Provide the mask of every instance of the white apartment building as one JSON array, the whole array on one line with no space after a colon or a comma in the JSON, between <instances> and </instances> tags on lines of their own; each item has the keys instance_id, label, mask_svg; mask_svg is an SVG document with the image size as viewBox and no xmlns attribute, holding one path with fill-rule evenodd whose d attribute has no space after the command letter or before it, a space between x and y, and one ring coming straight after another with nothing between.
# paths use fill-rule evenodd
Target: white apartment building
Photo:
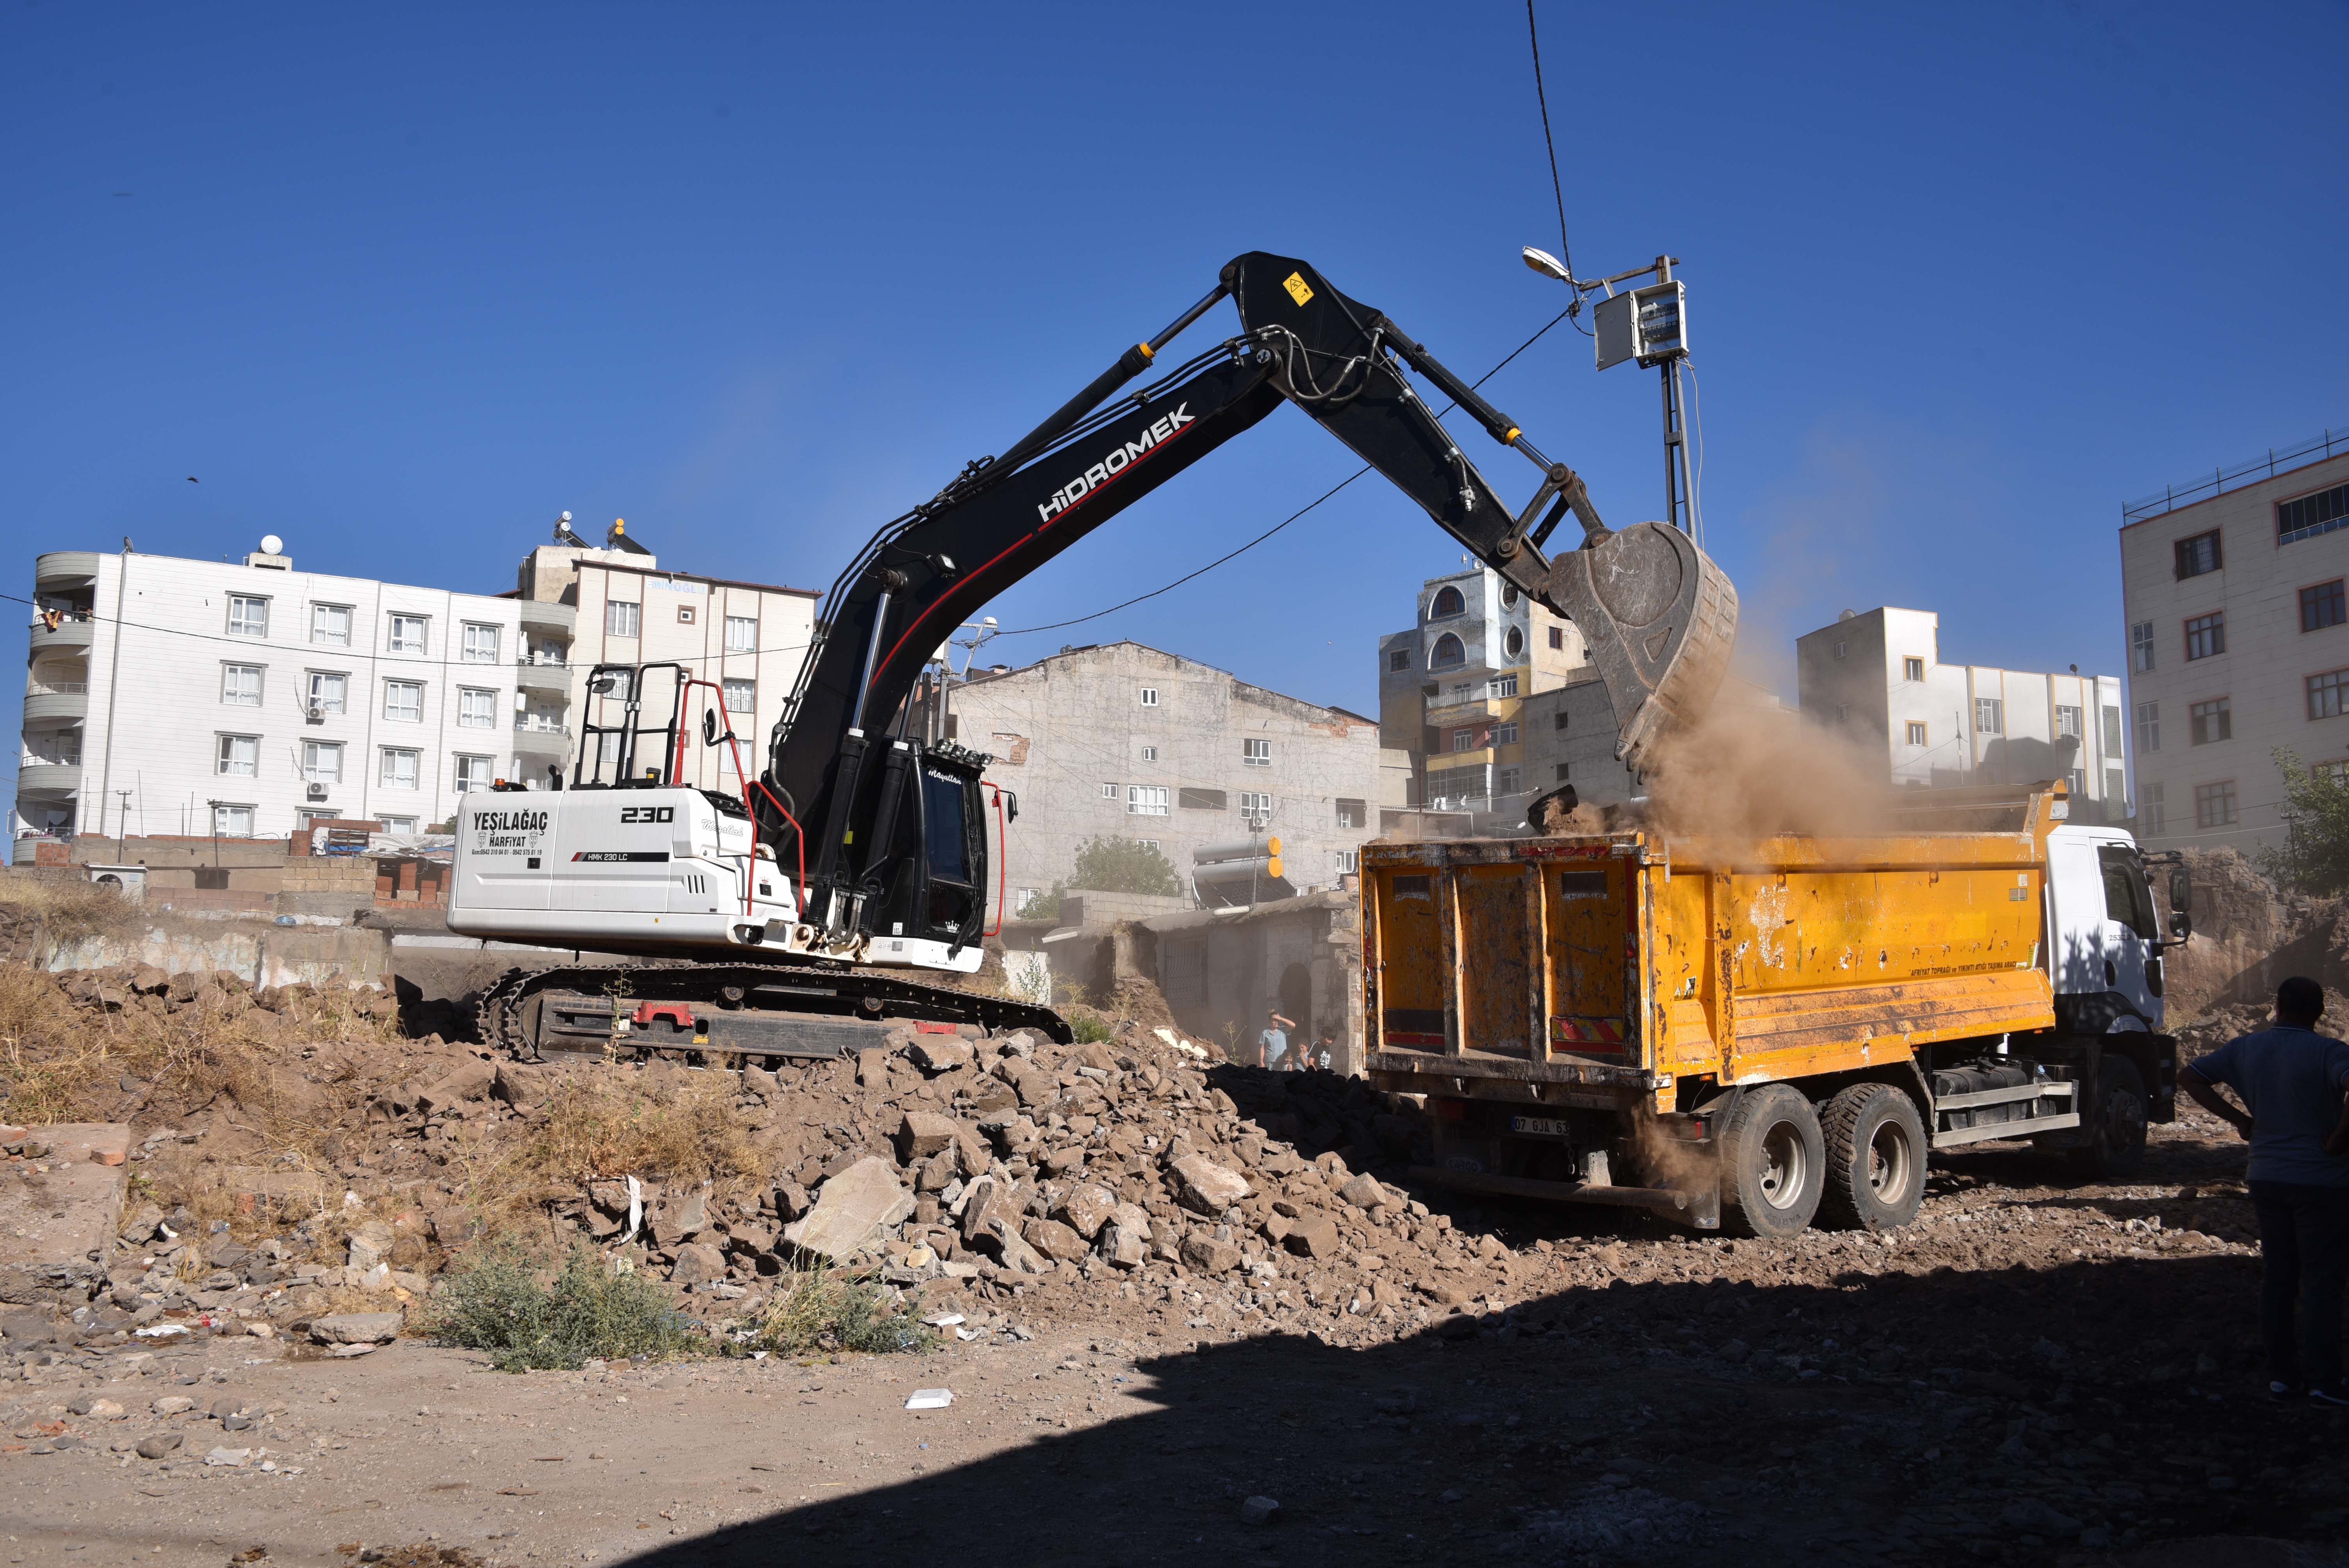
<instances>
[{"instance_id":1,"label":"white apartment building","mask_svg":"<svg viewBox=\"0 0 2349 1568\"><path fill-rule=\"evenodd\" d=\"M2276 752L2291 752L2305 766L2349 766L2349 436L2328 435L2126 507L2120 536L2140 838L2154 845L2255 848L2280 839L2283 786Z\"/></svg>"},{"instance_id":2,"label":"white apartment building","mask_svg":"<svg viewBox=\"0 0 2349 1568\"><path fill-rule=\"evenodd\" d=\"M1800 707L1820 721L1882 750L1889 783L1905 787L2028 783L2064 777L2075 800L2088 803L2081 820L2115 820L2129 815L2123 688L2118 677L2014 671L1988 666L1943 665L1939 659L1937 613L1884 606L1863 614L1849 613L1796 640Z\"/></svg>"},{"instance_id":3,"label":"white apartment building","mask_svg":"<svg viewBox=\"0 0 2349 1568\"><path fill-rule=\"evenodd\" d=\"M524 586L541 593L480 594L296 571L288 554L256 551L235 563L118 552L57 551L36 557L33 624L12 836L133 833L279 837L326 820L376 820L391 831L423 831L453 817L459 796L504 779L544 787L554 766L569 769L586 675L574 653L575 627L591 626L581 651L591 657L687 659L741 698L746 766L755 772L810 638L815 594L656 573L648 553L577 549L559 566L537 552L523 567ZM626 635L615 634L622 603L638 606ZM576 600L582 587L593 597L585 618Z\"/></svg>"}]
</instances>

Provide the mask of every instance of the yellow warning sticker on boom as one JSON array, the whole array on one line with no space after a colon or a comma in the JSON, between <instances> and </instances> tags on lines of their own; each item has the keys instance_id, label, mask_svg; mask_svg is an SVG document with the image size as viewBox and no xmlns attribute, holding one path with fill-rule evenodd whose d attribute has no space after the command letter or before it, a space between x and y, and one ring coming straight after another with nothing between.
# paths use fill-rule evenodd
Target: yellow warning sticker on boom
<instances>
[{"instance_id":1,"label":"yellow warning sticker on boom","mask_svg":"<svg viewBox=\"0 0 2349 1568\"><path fill-rule=\"evenodd\" d=\"M1303 279L1300 273L1292 273L1284 282L1284 286L1298 304L1302 305L1314 297L1313 292Z\"/></svg>"}]
</instances>

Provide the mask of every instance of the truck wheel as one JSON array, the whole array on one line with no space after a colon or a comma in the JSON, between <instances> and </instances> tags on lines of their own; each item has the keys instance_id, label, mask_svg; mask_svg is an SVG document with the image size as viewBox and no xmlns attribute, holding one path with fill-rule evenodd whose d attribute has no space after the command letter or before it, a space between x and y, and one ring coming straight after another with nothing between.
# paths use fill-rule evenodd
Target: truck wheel
<instances>
[{"instance_id":1,"label":"truck wheel","mask_svg":"<svg viewBox=\"0 0 2349 1568\"><path fill-rule=\"evenodd\" d=\"M1879 1233L1899 1229L1914 1221L1921 1201L1928 1147L1921 1122L1909 1097L1888 1084L1856 1084L1843 1089L1827 1103L1821 1116L1826 1174L1820 1202L1821 1219L1831 1227Z\"/></svg>"},{"instance_id":2,"label":"truck wheel","mask_svg":"<svg viewBox=\"0 0 2349 1568\"><path fill-rule=\"evenodd\" d=\"M1808 1225L1818 1206L1826 1166L1818 1120L1809 1101L1787 1084L1771 1084L1743 1097L1723 1134L1722 1203L1723 1229L1743 1236L1773 1238L1796 1235Z\"/></svg>"},{"instance_id":3,"label":"truck wheel","mask_svg":"<svg viewBox=\"0 0 2349 1568\"><path fill-rule=\"evenodd\" d=\"M2119 1180L2134 1174L2143 1163L2146 1150L2148 1100L2140 1071L2131 1059L2108 1052L2099 1056L2095 1099L2083 1115L2088 1145L2075 1154L2075 1162L2091 1177Z\"/></svg>"}]
</instances>

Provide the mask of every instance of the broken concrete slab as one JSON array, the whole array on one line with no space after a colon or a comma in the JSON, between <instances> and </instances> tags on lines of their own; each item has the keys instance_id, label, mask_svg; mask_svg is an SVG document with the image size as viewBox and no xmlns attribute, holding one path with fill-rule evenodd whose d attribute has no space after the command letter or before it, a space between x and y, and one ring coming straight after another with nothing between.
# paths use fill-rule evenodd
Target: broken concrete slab
<instances>
[{"instance_id":1,"label":"broken concrete slab","mask_svg":"<svg viewBox=\"0 0 2349 1568\"><path fill-rule=\"evenodd\" d=\"M958 1126L952 1119L932 1112L916 1110L904 1113L895 1137L901 1163L911 1165L936 1155L957 1140Z\"/></svg>"},{"instance_id":2,"label":"broken concrete slab","mask_svg":"<svg viewBox=\"0 0 2349 1568\"><path fill-rule=\"evenodd\" d=\"M377 1345L386 1343L397 1337L403 1325L403 1315L396 1311L328 1315L313 1319L309 1330L311 1338L317 1343L331 1345Z\"/></svg>"},{"instance_id":3,"label":"broken concrete slab","mask_svg":"<svg viewBox=\"0 0 2349 1568\"><path fill-rule=\"evenodd\" d=\"M974 1057L973 1047L967 1042L956 1037L918 1034L906 1048L905 1056L924 1072L933 1077L970 1065Z\"/></svg>"},{"instance_id":4,"label":"broken concrete slab","mask_svg":"<svg viewBox=\"0 0 2349 1568\"><path fill-rule=\"evenodd\" d=\"M898 1181L891 1161L869 1154L825 1181L807 1216L784 1227L783 1238L800 1251L837 1262L875 1241L885 1227L900 1222L912 1213L916 1196Z\"/></svg>"},{"instance_id":5,"label":"broken concrete slab","mask_svg":"<svg viewBox=\"0 0 2349 1568\"><path fill-rule=\"evenodd\" d=\"M1181 1261L1189 1268L1210 1276L1220 1275L1238 1267L1244 1254L1237 1245L1203 1232L1185 1238L1180 1249Z\"/></svg>"},{"instance_id":6,"label":"broken concrete slab","mask_svg":"<svg viewBox=\"0 0 2349 1568\"><path fill-rule=\"evenodd\" d=\"M657 1202L651 1206L647 1221L656 1244L663 1250L673 1250L678 1245L696 1237L709 1228L708 1203L709 1189L705 1187L663 1191Z\"/></svg>"},{"instance_id":7,"label":"broken concrete slab","mask_svg":"<svg viewBox=\"0 0 2349 1568\"><path fill-rule=\"evenodd\" d=\"M498 1069L487 1061L472 1057L422 1093L418 1101L419 1108L428 1112L441 1110L463 1102L487 1099L497 1080Z\"/></svg>"},{"instance_id":8,"label":"broken concrete slab","mask_svg":"<svg viewBox=\"0 0 2349 1568\"><path fill-rule=\"evenodd\" d=\"M1228 1208L1247 1197L1253 1189L1244 1177L1198 1153L1190 1153L1175 1161L1172 1168L1178 1180L1180 1200L1184 1206L1210 1217L1222 1214Z\"/></svg>"},{"instance_id":9,"label":"broken concrete slab","mask_svg":"<svg viewBox=\"0 0 2349 1568\"><path fill-rule=\"evenodd\" d=\"M10 1161L0 1169L0 1302L71 1307L84 1304L109 1286L107 1274L123 1215L130 1130L122 1124L60 1124L28 1130L28 1142L36 1141L47 1150L43 1158Z\"/></svg>"},{"instance_id":10,"label":"broken concrete slab","mask_svg":"<svg viewBox=\"0 0 2349 1568\"><path fill-rule=\"evenodd\" d=\"M1061 1201L1054 1215L1089 1242L1094 1239L1114 1213L1118 1206L1116 1196L1105 1186L1091 1182L1075 1184Z\"/></svg>"}]
</instances>

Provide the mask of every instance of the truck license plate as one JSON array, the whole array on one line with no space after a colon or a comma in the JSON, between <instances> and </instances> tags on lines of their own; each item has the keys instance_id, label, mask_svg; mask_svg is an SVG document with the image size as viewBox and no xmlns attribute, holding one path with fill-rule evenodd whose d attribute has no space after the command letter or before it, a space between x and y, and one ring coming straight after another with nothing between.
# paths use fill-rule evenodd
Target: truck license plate
<instances>
[{"instance_id":1,"label":"truck license plate","mask_svg":"<svg viewBox=\"0 0 2349 1568\"><path fill-rule=\"evenodd\" d=\"M1559 1119L1522 1116L1513 1116L1511 1119L1511 1131L1517 1133L1562 1138L1571 1136L1568 1122Z\"/></svg>"}]
</instances>

